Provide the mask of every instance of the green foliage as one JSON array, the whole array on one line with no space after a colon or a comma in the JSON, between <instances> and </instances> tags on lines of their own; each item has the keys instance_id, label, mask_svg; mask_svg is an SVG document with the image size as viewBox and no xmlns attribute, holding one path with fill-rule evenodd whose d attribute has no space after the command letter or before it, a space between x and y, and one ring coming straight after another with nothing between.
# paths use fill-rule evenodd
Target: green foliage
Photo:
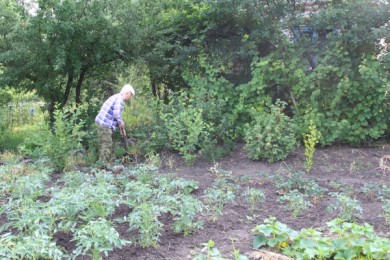
<instances>
[{"instance_id":1,"label":"green foliage","mask_svg":"<svg viewBox=\"0 0 390 260\"><path fill-rule=\"evenodd\" d=\"M35 15L30 15L19 2L10 4L8 0L1 3L2 17L0 46L1 50L0 61L2 65L2 85L7 85L29 90L33 89L37 90L37 94L50 104L49 109L53 109L53 105L58 102L63 107L74 94L76 103L81 104L81 95L84 84L87 79L101 79L108 76L115 66L121 61L126 61L135 54L138 45L135 41L137 32L134 21L135 17L129 5L123 1L117 0L108 2L94 1L90 2L64 1L59 3L52 1L47 1L40 3ZM128 34L128 30L133 33Z\"/></svg>"},{"instance_id":2,"label":"green foliage","mask_svg":"<svg viewBox=\"0 0 390 260\"><path fill-rule=\"evenodd\" d=\"M207 141L200 143L201 153L205 159L216 160L229 153L232 148L232 143L236 138L237 133L236 129L235 109L238 97L234 88L233 84L229 82L226 78L217 76L223 72L223 68L213 66L207 63L202 55L198 60L201 68L198 74L194 74L191 70L185 71L184 78L190 87L188 92L190 105L202 110L202 118L208 125L208 136Z\"/></svg>"},{"instance_id":3,"label":"green foliage","mask_svg":"<svg viewBox=\"0 0 390 260\"><path fill-rule=\"evenodd\" d=\"M38 101L36 96L33 92L25 93L19 93L12 89L0 90L0 99L2 94L5 100L0 101L0 130L2 134L0 137L0 151L17 151L19 146L27 139L28 139L31 133L37 132L42 128L39 126L43 121L44 114L41 110L44 103Z\"/></svg>"},{"instance_id":4,"label":"green foliage","mask_svg":"<svg viewBox=\"0 0 390 260\"><path fill-rule=\"evenodd\" d=\"M107 253L117 247L121 247L129 242L120 238L111 221L114 212L120 206L129 206L130 213L114 220L118 222L128 222L130 230L134 231L134 237L130 240L143 246L157 246L163 229L161 215L171 218L171 226L175 231L187 235L202 227L203 223L198 217L205 207L201 201L191 196L191 192L198 188L198 182L167 176L158 176L156 166L140 165L124 170L123 174L117 175L102 170L92 169L90 173L75 172L66 172L53 187L46 187L52 170L48 168L45 161L37 161L36 164L28 165L21 167L10 163L0 168L0 199L5 200L0 209L0 214L6 218L6 222L0 226L0 240L4 242L0 247L0 254L4 253L17 259L21 257L32 258L36 255L39 258L59 259L56 254L66 256L52 241L54 236L60 232L73 234L73 240L77 242L77 247L69 257L88 254L92 255L94 259L99 259L101 252ZM13 229L18 235L7 236L4 230ZM24 248L20 241L26 241ZM27 247L32 252L24 252ZM31 237L36 237L35 243ZM48 257L49 252L54 257ZM40 246L40 248L30 249Z\"/></svg>"},{"instance_id":5,"label":"green foliage","mask_svg":"<svg viewBox=\"0 0 390 260\"><path fill-rule=\"evenodd\" d=\"M46 137L46 142L42 148L45 154L50 160L55 168L55 169L60 170L70 166L69 161L73 156L77 156L77 152L82 152L83 147L81 143L85 134L83 130L84 124L81 115L83 112L83 106L78 107L74 106L72 107L66 107L62 109L56 109L54 113L55 121L53 129L54 132Z\"/></svg>"},{"instance_id":6,"label":"green foliage","mask_svg":"<svg viewBox=\"0 0 390 260\"><path fill-rule=\"evenodd\" d=\"M8 129L4 129L0 137L0 150L1 152L8 151L17 151L19 146L23 145L26 139L28 139L30 134L35 131L39 131L39 127L33 127L25 127L22 129L14 130Z\"/></svg>"},{"instance_id":7,"label":"green foliage","mask_svg":"<svg viewBox=\"0 0 390 260\"><path fill-rule=\"evenodd\" d=\"M159 219L159 217L166 209L160 206L154 204L150 202L145 202L135 207L128 217L130 230L138 230L140 234L139 238L137 242L143 247L147 247L151 246L156 247L158 246L159 237L163 229L163 223Z\"/></svg>"},{"instance_id":8,"label":"green foliage","mask_svg":"<svg viewBox=\"0 0 390 260\"><path fill-rule=\"evenodd\" d=\"M390 255L390 243L389 239L380 237L375 234L373 227L366 223L362 225L344 222L344 220L336 219L327 223L329 230L329 236L323 236L322 233L311 228L302 230L298 232L279 222L273 217L264 220L264 224L258 225L252 230L256 235L253 241L253 247L258 248L266 245L272 248L278 248L286 255L298 259L326 259L330 258L339 259L387 259Z\"/></svg>"},{"instance_id":9,"label":"green foliage","mask_svg":"<svg viewBox=\"0 0 390 260\"><path fill-rule=\"evenodd\" d=\"M310 102L316 114L315 124L322 135L321 144L330 144L336 141L343 141L352 144L359 144L365 142L369 142L382 136L387 128L386 122L387 98L384 94L388 86L379 61L370 58L361 60L357 69L348 65L351 62L340 46L340 50L334 51L331 55L337 57L328 57L334 61L340 61L340 66L344 66L343 70L335 72L334 66L324 65L320 64L310 76L312 82L318 82L316 88L300 88L299 98L304 95L310 99ZM329 86L333 86L335 92L328 92ZM304 115L303 120L309 120L308 116Z\"/></svg>"},{"instance_id":10,"label":"green foliage","mask_svg":"<svg viewBox=\"0 0 390 260\"><path fill-rule=\"evenodd\" d=\"M0 256L5 259L62 259L67 256L56 244L51 237L43 232L35 232L33 235L29 236L12 235L11 233L5 233L0 236Z\"/></svg>"},{"instance_id":11,"label":"green foliage","mask_svg":"<svg viewBox=\"0 0 390 260\"><path fill-rule=\"evenodd\" d=\"M266 196L262 190L254 188L248 188L244 191L243 196L245 197L245 201L250 205L252 211L256 210L259 207L261 207L261 205L265 200Z\"/></svg>"},{"instance_id":12,"label":"green foliage","mask_svg":"<svg viewBox=\"0 0 390 260\"><path fill-rule=\"evenodd\" d=\"M217 215L221 215L225 205L230 202L231 203L235 202L236 197L236 193L239 187L239 186L235 184L230 177L231 172L227 172L221 169L216 169L217 179L213 183L212 187L209 188L204 191L204 200L207 205L207 209L211 214L212 219L215 220L217 219Z\"/></svg>"},{"instance_id":13,"label":"green foliage","mask_svg":"<svg viewBox=\"0 0 390 260\"><path fill-rule=\"evenodd\" d=\"M172 112L161 114L162 119L167 129L168 138L173 148L179 151L187 164L193 163L196 158L198 148L198 144L203 142L203 140L207 140L208 133L206 129L210 126L202 119L202 110L194 107L188 106L184 109L174 108L172 101L171 103L171 108L173 108ZM179 106L184 106L185 98L184 93L178 97Z\"/></svg>"},{"instance_id":14,"label":"green foliage","mask_svg":"<svg viewBox=\"0 0 390 260\"><path fill-rule=\"evenodd\" d=\"M203 211L204 205L198 200L189 195L193 190L198 188L197 182L185 180L180 178L166 177L161 177L157 175L158 168L148 165L140 165L128 172L129 176L135 177L137 181L129 181L128 177L124 176L123 183L124 187L123 195L123 202L133 209L131 213L123 219L130 224L130 230L135 230L140 234L133 241L144 247L151 246L158 246L159 237L163 229L163 224L159 217L164 213L169 213L173 218L173 222L172 226L175 232L180 232L188 235L197 229L202 228L203 222L196 219L197 215Z\"/></svg>"},{"instance_id":15,"label":"green foliage","mask_svg":"<svg viewBox=\"0 0 390 260\"><path fill-rule=\"evenodd\" d=\"M328 206L328 210L333 211L337 211L338 213L338 217L347 221L353 221L363 213L362 209L359 203L356 199L353 199L347 195L342 193L333 193L332 196L336 198L336 201Z\"/></svg>"},{"instance_id":16,"label":"green foliage","mask_svg":"<svg viewBox=\"0 0 390 260\"><path fill-rule=\"evenodd\" d=\"M361 193L362 191L369 200L373 200L379 196L379 193L381 189L380 185L379 185L375 183L365 183L361 188Z\"/></svg>"},{"instance_id":17,"label":"green foliage","mask_svg":"<svg viewBox=\"0 0 390 260\"><path fill-rule=\"evenodd\" d=\"M19 199L26 198L34 199L45 194L44 188L47 181L50 180L50 169L36 166L28 166L24 167L19 165L13 165L2 170L5 172L2 174L6 175L7 171L15 173L8 178L4 178L4 183L2 192L10 196L15 199Z\"/></svg>"},{"instance_id":18,"label":"green foliage","mask_svg":"<svg viewBox=\"0 0 390 260\"><path fill-rule=\"evenodd\" d=\"M390 199L390 187L388 185L384 184L385 185L381 185L380 189L378 191L378 198L382 201L384 201Z\"/></svg>"},{"instance_id":19,"label":"green foliage","mask_svg":"<svg viewBox=\"0 0 390 260\"><path fill-rule=\"evenodd\" d=\"M313 164L315 149L316 144L320 141L321 133L319 132L314 124L313 120L310 121L309 129L309 133L305 134L304 135L305 155L306 159L305 164L306 171L309 172Z\"/></svg>"},{"instance_id":20,"label":"green foliage","mask_svg":"<svg viewBox=\"0 0 390 260\"><path fill-rule=\"evenodd\" d=\"M227 260L230 258L224 258L221 253L219 249L215 247L215 242L212 240L210 240L206 243L201 244L203 245L202 253L201 253L193 258L191 259L194 260ZM248 260L248 257L240 254L239 250L235 249L233 249L234 259L237 260Z\"/></svg>"},{"instance_id":21,"label":"green foliage","mask_svg":"<svg viewBox=\"0 0 390 260\"><path fill-rule=\"evenodd\" d=\"M12 93L11 95L8 91L2 90L0 90L0 101L1 107L6 107L8 103L9 103L13 100Z\"/></svg>"},{"instance_id":22,"label":"green foliage","mask_svg":"<svg viewBox=\"0 0 390 260\"><path fill-rule=\"evenodd\" d=\"M382 207L384 211L384 216L387 223L390 223L390 200L386 200L385 202L384 200L384 203Z\"/></svg>"},{"instance_id":23,"label":"green foliage","mask_svg":"<svg viewBox=\"0 0 390 260\"><path fill-rule=\"evenodd\" d=\"M305 178L305 173L301 172L290 173L287 177L276 175L273 177L273 181L278 193L281 194L285 194L295 190L298 190L304 194L303 196L308 196L312 198L316 201L322 198L327 189L322 187L316 183L314 179ZM301 202L304 204L306 202Z\"/></svg>"},{"instance_id":24,"label":"green foliage","mask_svg":"<svg viewBox=\"0 0 390 260\"><path fill-rule=\"evenodd\" d=\"M271 217L264 220L264 224L258 225L251 230L256 234L253 240L253 248L257 249L265 245L266 245L272 248L275 247L281 248L285 247L290 240L294 240L298 236L298 232L290 228L286 225L278 221L277 221L275 217Z\"/></svg>"},{"instance_id":25,"label":"green foliage","mask_svg":"<svg viewBox=\"0 0 390 260\"><path fill-rule=\"evenodd\" d=\"M245 149L249 158L257 160L258 159L266 160L271 163L276 161L285 159L291 151L297 147L298 143L295 134L295 125L293 121L282 112L285 106L285 103L281 102L270 107L271 113L259 112L254 116L254 122L250 124L247 124L244 134L245 144Z\"/></svg>"},{"instance_id":26,"label":"green foliage","mask_svg":"<svg viewBox=\"0 0 390 260\"><path fill-rule=\"evenodd\" d=\"M273 177L273 181L279 193L285 193L292 190L297 189L302 189L306 186L310 186L310 185L314 184L312 180L305 178L305 174L302 172L294 172L285 177L281 175L274 175Z\"/></svg>"},{"instance_id":27,"label":"green foliage","mask_svg":"<svg viewBox=\"0 0 390 260\"><path fill-rule=\"evenodd\" d=\"M247 80L249 73L249 65L254 54L266 55L281 35L277 30L278 25L277 21L284 15L285 3L281 1L270 4L266 1L254 2L250 0L223 2L205 1L197 2L191 1L185 2L171 1L151 1L153 7L147 6L150 11L148 17L144 22L148 36L144 47L151 74L152 81L157 87L162 86L169 90L175 91L179 88L186 88L187 86L182 77L182 71L189 69L192 73L198 69L198 62L197 57L204 55L210 63L224 68L223 74L232 82L238 83Z\"/></svg>"},{"instance_id":28,"label":"green foliage","mask_svg":"<svg viewBox=\"0 0 390 260\"><path fill-rule=\"evenodd\" d=\"M195 231L195 230L199 229L203 227L203 222L199 220L195 221L196 215L202 212L204 207L202 203L197 199L191 197L187 195L176 196L177 209L171 212L175 215L173 226L176 233L183 233L184 235L188 235Z\"/></svg>"},{"instance_id":29,"label":"green foliage","mask_svg":"<svg viewBox=\"0 0 390 260\"><path fill-rule=\"evenodd\" d=\"M308 196L306 195L301 193L297 190L294 190L290 191L286 194L279 198L278 197L278 202L283 203L287 203L286 207L290 212L291 210L291 215L294 219L295 218L302 213L301 212L311 206L312 206L310 202L309 202L304 199Z\"/></svg>"},{"instance_id":30,"label":"green foliage","mask_svg":"<svg viewBox=\"0 0 390 260\"><path fill-rule=\"evenodd\" d=\"M120 248L125 245L131 242L121 239L120 238L119 233L116 231L112 223L103 218L98 219L90 222L75 232L73 240L77 242L77 247L74 251L75 255L84 255L89 252L93 260L103 259L100 254L104 252L105 256L108 257L108 251L112 251L114 246Z\"/></svg>"}]
</instances>

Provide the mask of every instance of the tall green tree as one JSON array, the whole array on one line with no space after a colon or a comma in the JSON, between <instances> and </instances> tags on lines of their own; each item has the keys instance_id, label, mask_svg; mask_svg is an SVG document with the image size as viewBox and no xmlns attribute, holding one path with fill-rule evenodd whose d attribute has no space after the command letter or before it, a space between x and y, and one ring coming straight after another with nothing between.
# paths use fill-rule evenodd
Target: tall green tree
<instances>
[{"instance_id":1,"label":"tall green tree","mask_svg":"<svg viewBox=\"0 0 390 260\"><path fill-rule=\"evenodd\" d=\"M33 14L14 1L3 0L0 7L1 13L0 63L4 69L1 78L1 84L29 90L33 89L50 104L49 109L52 115L55 103L64 106L73 95L76 103L80 103L83 85L88 78L103 78L109 76L113 68L124 61L128 62L135 58L137 50L137 28L134 14L128 1L116 0L109 1L97 0L74 1L70 0L57 1L53 0L37 0L38 8Z\"/></svg>"},{"instance_id":2,"label":"tall green tree","mask_svg":"<svg viewBox=\"0 0 390 260\"><path fill-rule=\"evenodd\" d=\"M293 30L294 26L300 26L300 38L295 33L290 39L279 45L277 49L268 56L255 63L253 67L253 79L248 85L247 89L258 89L261 94L287 101L292 109L290 111L301 124L301 128L304 133L308 127L310 120L314 120L317 127L322 134L321 145L327 145L337 142L344 142L352 144L360 144L370 142L384 135L388 128L389 100L388 92L390 87L389 57L384 47L379 43L389 41L389 17L390 5L383 1L357 0L355 1L330 1L316 13L311 14L308 19L296 10L294 15L285 20L285 27Z\"/></svg>"},{"instance_id":3,"label":"tall green tree","mask_svg":"<svg viewBox=\"0 0 390 260\"><path fill-rule=\"evenodd\" d=\"M221 68L223 76L236 84L250 80L250 64L254 56L264 56L270 53L275 48L281 35L281 30L278 30L280 18L284 16L287 5L285 1L248 0L236 1L188 0L184 1L174 0L155 1L151 0L144 0L144 6L153 6L147 11L143 25L147 33L148 40L143 41L144 56L150 70L153 92L157 95L158 86L162 85L167 89L175 91L179 89L189 87L182 76L184 71L189 70L194 73L200 68L198 61L199 56L207 57L208 62Z\"/></svg>"}]
</instances>

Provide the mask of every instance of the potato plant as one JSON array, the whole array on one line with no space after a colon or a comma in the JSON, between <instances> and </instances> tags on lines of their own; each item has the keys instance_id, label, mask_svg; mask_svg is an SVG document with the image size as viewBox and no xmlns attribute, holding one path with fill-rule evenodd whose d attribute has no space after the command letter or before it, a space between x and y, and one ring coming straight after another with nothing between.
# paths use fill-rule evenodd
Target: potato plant
<instances>
[{"instance_id":1,"label":"potato plant","mask_svg":"<svg viewBox=\"0 0 390 260\"><path fill-rule=\"evenodd\" d=\"M278 199L278 202L282 203L286 203L285 208L286 206L287 210L291 211L291 215L294 219L295 218L302 213L301 212L311 206L312 206L310 202L309 202L304 199L308 196L306 195L301 193L297 190L292 190Z\"/></svg>"},{"instance_id":2,"label":"potato plant","mask_svg":"<svg viewBox=\"0 0 390 260\"><path fill-rule=\"evenodd\" d=\"M25 236L21 234L17 235L13 235L10 233L1 234L0 238L0 258L5 259L63 259L68 256L68 255L59 248L51 236L44 232L37 231L33 233L35 234Z\"/></svg>"},{"instance_id":3,"label":"potato plant","mask_svg":"<svg viewBox=\"0 0 390 260\"><path fill-rule=\"evenodd\" d=\"M138 242L141 246L146 247L152 246L154 247L158 247L159 238L163 229L163 223L159 219L162 213L167 211L167 209L160 206L156 205L151 202L145 202L135 207L129 215L127 219L129 223L129 229L138 231L140 235L138 240L133 242Z\"/></svg>"},{"instance_id":4,"label":"potato plant","mask_svg":"<svg viewBox=\"0 0 390 260\"><path fill-rule=\"evenodd\" d=\"M176 212L174 212L173 225L174 229L176 233L182 233L185 235L189 235L197 229L203 228L203 222L199 220L195 220L196 216L203 211L204 206L201 201L197 199L187 195L178 195L176 200L178 203L178 207Z\"/></svg>"},{"instance_id":5,"label":"potato plant","mask_svg":"<svg viewBox=\"0 0 390 260\"><path fill-rule=\"evenodd\" d=\"M342 193L332 193L331 195L336 199L334 203L333 203L328 206L328 210L329 210L333 212L337 212L339 218L343 219L347 221L355 221L357 217L361 216L363 212L359 202L355 199L352 198L346 194Z\"/></svg>"},{"instance_id":6,"label":"potato plant","mask_svg":"<svg viewBox=\"0 0 390 260\"><path fill-rule=\"evenodd\" d=\"M248 188L244 191L243 196L244 197L246 202L249 204L252 211L256 210L256 209L261 207L261 205L265 200L266 196L264 192L262 190L254 188Z\"/></svg>"},{"instance_id":7,"label":"potato plant","mask_svg":"<svg viewBox=\"0 0 390 260\"><path fill-rule=\"evenodd\" d=\"M108 255L108 251L112 251L115 246L120 248L125 245L131 242L120 238L119 233L115 229L113 224L109 221L103 218L99 218L99 219L88 222L86 225L79 229L75 232L73 240L77 242L77 247L73 252L76 256L81 255L90 254L93 260L103 259L102 258L100 253L104 253L107 258Z\"/></svg>"},{"instance_id":8,"label":"potato plant","mask_svg":"<svg viewBox=\"0 0 390 260\"><path fill-rule=\"evenodd\" d=\"M131 230L138 232L132 241L143 246L157 246L163 225L160 219L161 214L168 214L172 219L172 228L179 233L189 234L202 227L202 222L196 217L204 208L203 203L191 196L191 192L198 188L198 182L176 178L172 174L165 177L158 176L156 167L142 164L132 168L127 168L123 174L117 175L102 170L92 169L90 173L86 173L74 171L66 173L51 187L46 186L51 170L41 165L37 166L40 172L33 169L31 173L11 178L8 172L13 166L0 168L0 194L6 199L0 208L0 213L6 216L8 222L0 227L1 237L0 254L11 256L15 259L27 258L34 259L48 258L53 259L73 258L79 255L89 254L95 259L100 259L102 253L107 254L116 247L123 246L131 242L119 237L112 221L127 221ZM65 232L73 234L73 239L77 244L77 248L72 252L65 252L57 248L52 238L59 232ZM127 205L132 212L121 219L112 219L112 215L117 207L122 204ZM17 230L17 235L4 232L9 229Z\"/></svg>"}]
</instances>

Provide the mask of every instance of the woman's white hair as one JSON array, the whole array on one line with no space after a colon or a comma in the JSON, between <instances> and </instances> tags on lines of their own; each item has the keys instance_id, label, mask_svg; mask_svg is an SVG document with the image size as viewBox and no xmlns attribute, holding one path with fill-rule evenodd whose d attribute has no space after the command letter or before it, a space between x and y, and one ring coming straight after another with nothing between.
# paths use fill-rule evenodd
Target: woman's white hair
<instances>
[{"instance_id":1,"label":"woman's white hair","mask_svg":"<svg viewBox=\"0 0 390 260\"><path fill-rule=\"evenodd\" d=\"M124 94L130 92L133 96L135 95L135 91L133 87L129 84L125 84L120 92L122 94Z\"/></svg>"}]
</instances>

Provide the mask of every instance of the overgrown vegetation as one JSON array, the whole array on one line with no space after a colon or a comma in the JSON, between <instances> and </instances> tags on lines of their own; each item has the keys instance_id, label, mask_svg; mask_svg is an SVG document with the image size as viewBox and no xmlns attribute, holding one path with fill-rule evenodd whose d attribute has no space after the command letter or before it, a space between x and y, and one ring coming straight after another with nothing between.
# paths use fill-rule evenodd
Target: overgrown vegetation
<instances>
[{"instance_id":1,"label":"overgrown vegetation","mask_svg":"<svg viewBox=\"0 0 390 260\"><path fill-rule=\"evenodd\" d=\"M101 254L130 243L144 247L157 246L165 224L160 220L168 215L174 232L189 235L204 226L200 214L216 222L228 203L236 203L241 197L254 213L267 198L260 188L248 188L238 197L239 186L232 173L218 168L214 169L215 178L199 200L190 194L199 187L196 182L174 178L158 178L150 165L159 166L165 158L159 153L167 149L177 152L188 166L199 160L217 161L231 152L237 142L243 143L247 158L272 163L285 160L302 143L305 147L305 168L308 173L313 168L316 145L327 146L336 144L365 145L387 140L389 136L389 119L390 59L388 54L390 5L384 1L357 0L315 1L319 11L306 13L303 1L208 1L150 0L128 1L24 1L4 0L0 4L0 152L7 162L0 170L0 213L6 216L8 222L1 227L0 253L12 259L57 259L87 254L98 260ZM293 237L283 231L287 227L269 218L267 224L256 229L261 235L261 242L298 258L342 258L346 255L371 258L386 258L388 253L384 240L371 234L371 227L333 221L328 226L340 240L333 242L312 230L304 230L301 235L289 229ZM125 83L133 83L137 94L123 114L129 136L135 140L128 150L134 163L146 162L150 164L122 168L122 176L95 169L97 141L94 119L103 101L118 90ZM356 221L363 211L351 188L335 181L328 184L338 192L332 193L299 172L291 172L285 177L276 173L271 180L279 196L277 200L295 219L328 194L334 199L328 210L348 221ZM381 202L386 221L390 223L390 190L386 185L366 184L361 191L372 200ZM77 247L73 252L66 252L55 244L53 237L60 232L71 232ZM128 240L120 238L114 224L124 221L135 236ZM222 257L211 241L205 245L206 254L200 253L199 260ZM64 172L64 176L50 190L46 185L53 171ZM131 213L119 219L111 219L115 211L120 206L130 207ZM117 161L128 165L130 158L122 158L125 149L116 145ZM364 245L347 244L361 240L352 235L357 229L365 239ZM16 161L35 159L36 164L18 165ZM80 167L91 167L90 174L79 172ZM268 230L276 227L284 229L277 234ZM241 259L239 252L234 251L235 258Z\"/></svg>"}]
</instances>

